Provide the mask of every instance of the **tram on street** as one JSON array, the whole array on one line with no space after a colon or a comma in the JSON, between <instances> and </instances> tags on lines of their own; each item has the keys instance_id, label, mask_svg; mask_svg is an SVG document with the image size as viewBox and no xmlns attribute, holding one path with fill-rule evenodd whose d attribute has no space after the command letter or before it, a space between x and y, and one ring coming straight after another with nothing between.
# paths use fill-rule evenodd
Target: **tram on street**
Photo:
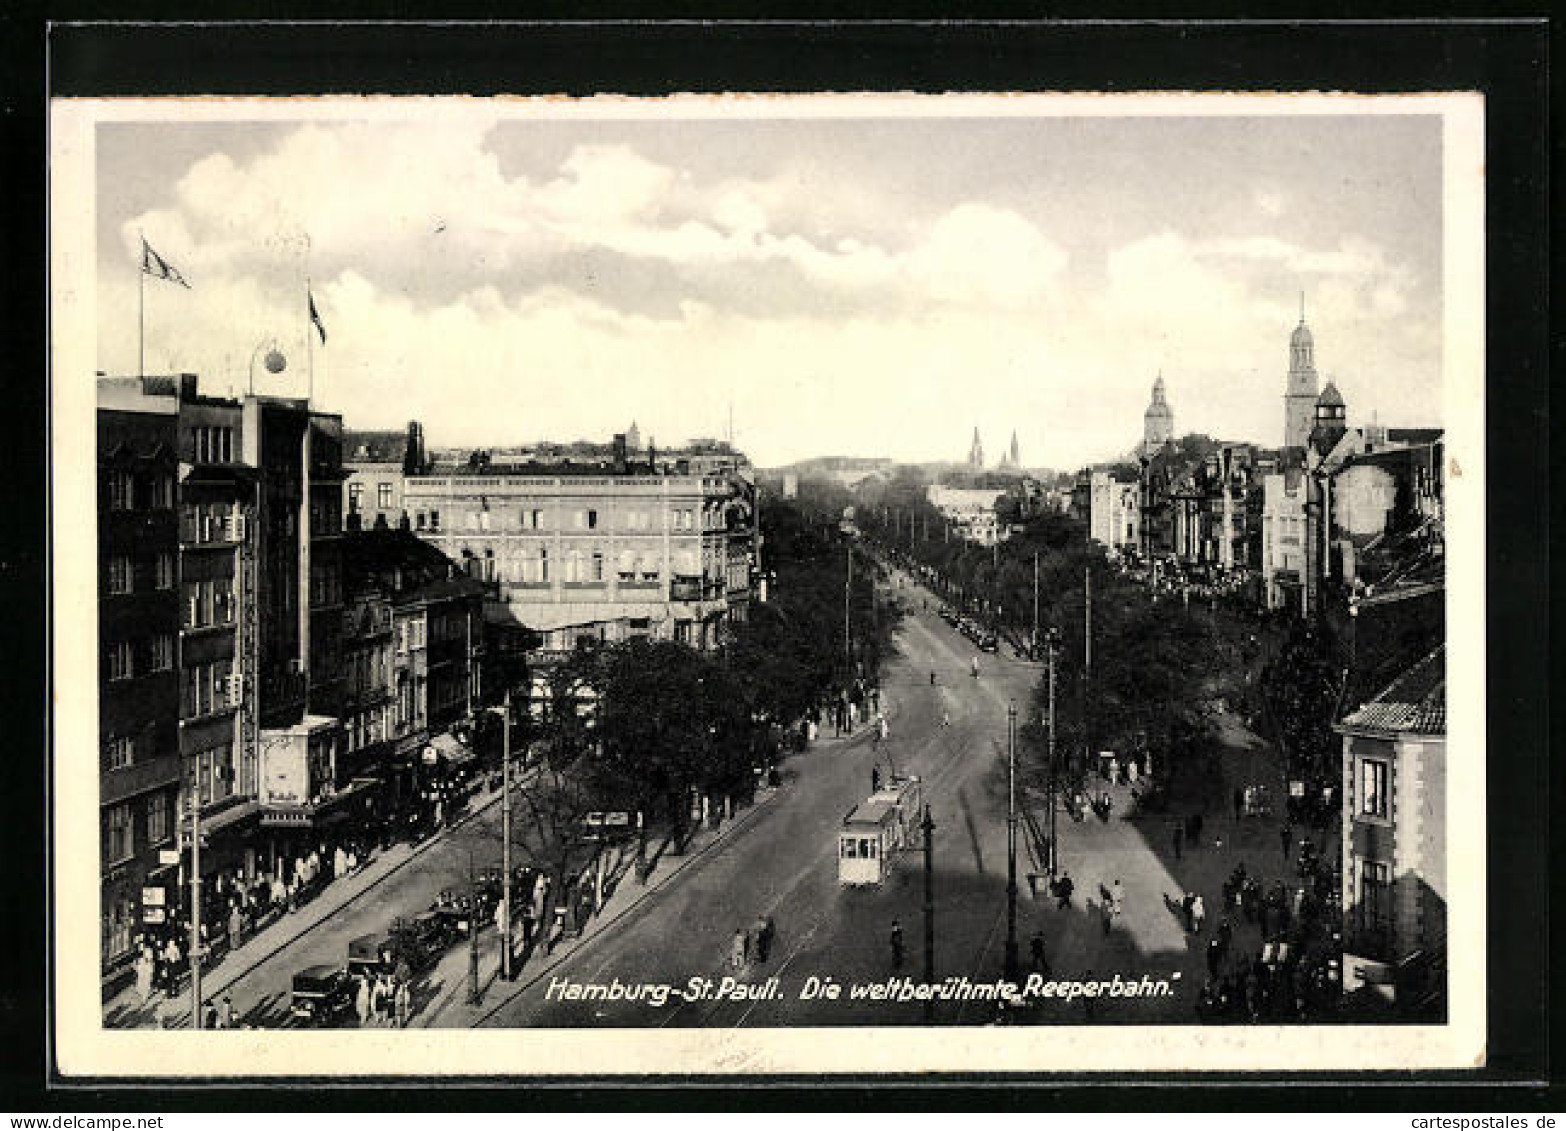
<instances>
[{"instance_id":1,"label":"tram on street","mask_svg":"<svg viewBox=\"0 0 1566 1131\"><path fill-rule=\"evenodd\" d=\"M838 833L839 885L855 886L878 885L886 879L903 849L917 844L920 836L919 825L923 810L922 782L919 777L893 777L884 787L848 812Z\"/></svg>"}]
</instances>

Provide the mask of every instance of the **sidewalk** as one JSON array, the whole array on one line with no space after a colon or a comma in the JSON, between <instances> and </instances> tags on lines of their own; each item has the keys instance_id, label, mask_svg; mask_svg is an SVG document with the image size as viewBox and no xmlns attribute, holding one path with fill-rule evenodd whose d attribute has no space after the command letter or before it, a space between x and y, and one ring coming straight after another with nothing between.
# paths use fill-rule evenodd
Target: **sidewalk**
<instances>
[{"instance_id":1,"label":"sidewalk","mask_svg":"<svg viewBox=\"0 0 1566 1131\"><path fill-rule=\"evenodd\" d=\"M330 882L316 898L271 923L202 971L202 995L209 1000L219 1000L224 990L281 950L362 897L436 844L499 801L500 791L477 790L459 821L414 845L402 840L375 854L369 862L352 875ZM176 1026L189 1025L190 988L188 974L171 1000L163 991L155 991L144 1004L132 984L109 999L102 1008L105 1028Z\"/></svg>"},{"instance_id":2,"label":"sidewalk","mask_svg":"<svg viewBox=\"0 0 1566 1131\"><path fill-rule=\"evenodd\" d=\"M758 790L753 803L716 827L697 830L688 837L685 850L681 855L658 854L644 883L635 879L634 848L618 850L610 873L621 869L621 874L599 910L578 935L566 933L551 952L537 947L524 959L518 956L515 982L511 986L500 981L501 961L499 933L491 928L479 935L479 1003L468 1003L470 951L466 944L457 945L445 954L429 978L442 986L434 1001L410 1020L414 1027L474 1028L506 1001L516 997L570 958L718 845L748 825L785 787L764 787Z\"/></svg>"}]
</instances>

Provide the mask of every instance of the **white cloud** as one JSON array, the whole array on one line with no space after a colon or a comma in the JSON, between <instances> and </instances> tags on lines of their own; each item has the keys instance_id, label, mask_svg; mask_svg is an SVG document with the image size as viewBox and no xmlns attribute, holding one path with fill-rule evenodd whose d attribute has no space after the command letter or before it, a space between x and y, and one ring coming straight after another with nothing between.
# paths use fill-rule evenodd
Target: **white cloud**
<instances>
[{"instance_id":1,"label":"white cloud","mask_svg":"<svg viewBox=\"0 0 1566 1131\"><path fill-rule=\"evenodd\" d=\"M817 196L781 177L701 179L623 145L578 145L543 175L508 175L487 148L484 127L454 124L305 126L273 150L244 164L215 153L184 170L161 205L121 227L126 250L135 253L137 228L193 281L193 291L148 284L148 367L198 370L214 384L244 386L255 345L276 335L291 363L278 385L300 392L306 332L300 279L307 262L331 342L317 353L317 394L356 427L394 426L420 417L434 443L473 444L545 436L605 436L633 418L664 443L719 429L732 397L744 439L769 463L834 451L916 458L962 455L974 424L997 451L1016 427L1027 461L1065 467L1123 452L1137 439L1151 379L1162 366L1180 427L1274 442L1296 291L1306 289L1320 356L1351 400L1408 394L1430 375L1436 313L1413 304L1415 280L1375 242L1349 234L1309 247L1240 220L1227 235L1192 238L1172 215L1168 229L1105 248L1101 263L1084 261L1070 213L1043 221L967 194L926 210L926 220L861 229L831 203L853 194L849 184ZM136 358L135 277L121 267L100 273L100 364L126 372ZM607 253L655 273L640 304L617 292L572 289L540 264ZM773 301L779 272L813 302Z\"/></svg>"}]
</instances>

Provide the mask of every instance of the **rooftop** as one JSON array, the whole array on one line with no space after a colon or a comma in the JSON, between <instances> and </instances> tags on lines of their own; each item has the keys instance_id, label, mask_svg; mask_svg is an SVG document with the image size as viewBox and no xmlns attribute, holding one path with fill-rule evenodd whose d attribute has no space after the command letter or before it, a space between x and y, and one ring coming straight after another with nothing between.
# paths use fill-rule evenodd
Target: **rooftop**
<instances>
[{"instance_id":1,"label":"rooftop","mask_svg":"<svg viewBox=\"0 0 1566 1131\"><path fill-rule=\"evenodd\" d=\"M1365 730L1397 734L1445 735L1446 731L1445 698L1445 648L1444 643L1404 672L1373 698L1344 717L1339 725L1342 729Z\"/></svg>"}]
</instances>

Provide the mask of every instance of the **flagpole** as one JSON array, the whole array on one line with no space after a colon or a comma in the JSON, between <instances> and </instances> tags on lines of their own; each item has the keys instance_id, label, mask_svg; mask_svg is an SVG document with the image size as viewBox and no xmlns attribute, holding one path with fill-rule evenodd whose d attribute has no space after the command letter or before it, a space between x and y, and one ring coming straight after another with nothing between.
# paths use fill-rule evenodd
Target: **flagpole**
<instances>
[{"instance_id":1,"label":"flagpole","mask_svg":"<svg viewBox=\"0 0 1566 1131\"><path fill-rule=\"evenodd\" d=\"M313 401L313 344L312 335L314 330L310 312L312 300L309 275L306 279L307 302L306 317L307 365L307 401Z\"/></svg>"},{"instance_id":2,"label":"flagpole","mask_svg":"<svg viewBox=\"0 0 1566 1131\"><path fill-rule=\"evenodd\" d=\"M144 341L145 332L144 315L144 294L146 255L146 242L140 228L138 234L142 244L142 255L138 267L138 376L145 376Z\"/></svg>"}]
</instances>

